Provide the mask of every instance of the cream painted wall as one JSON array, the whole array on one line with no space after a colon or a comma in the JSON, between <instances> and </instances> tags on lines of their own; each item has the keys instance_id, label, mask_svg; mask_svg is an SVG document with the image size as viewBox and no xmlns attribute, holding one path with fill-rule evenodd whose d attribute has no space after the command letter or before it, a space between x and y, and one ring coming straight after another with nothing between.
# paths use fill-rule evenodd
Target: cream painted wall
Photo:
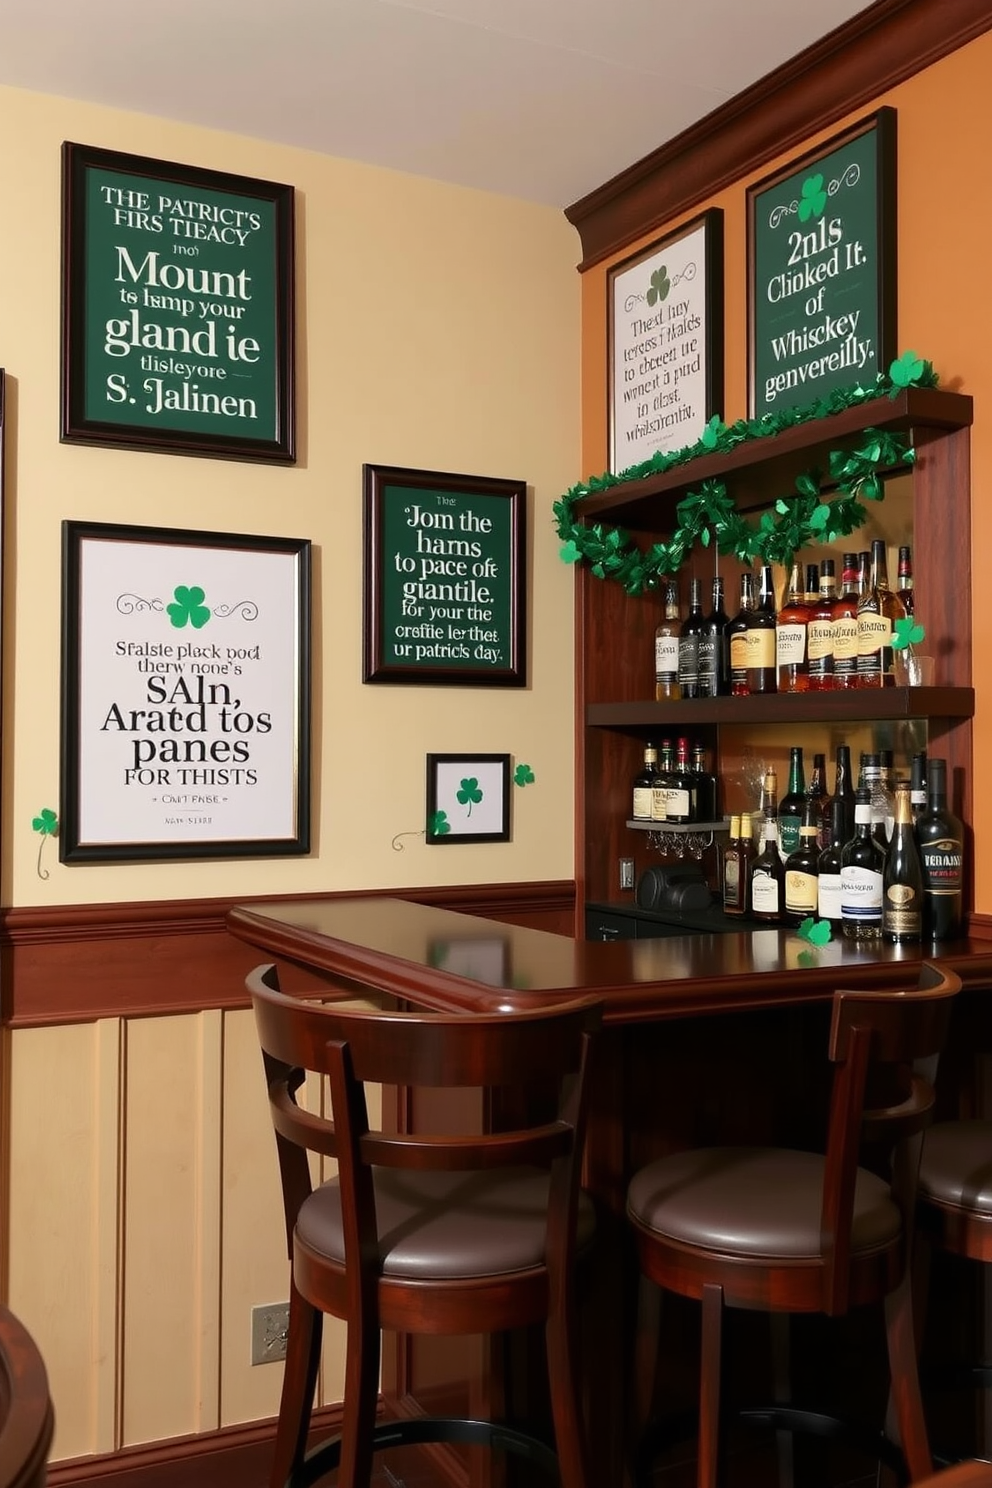
<instances>
[{"instance_id":1,"label":"cream painted wall","mask_svg":"<svg viewBox=\"0 0 992 1488\"><path fill-rule=\"evenodd\" d=\"M0 300L0 357L11 393L5 624L6 712L3 877L11 904L56 904L437 883L572 877L572 577L558 558L549 505L577 476L579 449L579 244L559 211L291 149L8 89L0 89L0 126L16 147L0 155L0 197L6 205ZM314 850L308 859L64 868L46 848L50 879L38 878L32 816L59 803L59 523L66 517L310 537L315 545L314 668ZM59 444L60 146L64 139L290 183L298 192L299 462L288 468ZM366 686L361 683L362 462L526 479L530 487L530 682L526 690ZM423 828L425 752L504 751L535 769L536 785L514 792L512 842L433 851L413 836L396 852L391 839Z\"/></svg>"}]
</instances>

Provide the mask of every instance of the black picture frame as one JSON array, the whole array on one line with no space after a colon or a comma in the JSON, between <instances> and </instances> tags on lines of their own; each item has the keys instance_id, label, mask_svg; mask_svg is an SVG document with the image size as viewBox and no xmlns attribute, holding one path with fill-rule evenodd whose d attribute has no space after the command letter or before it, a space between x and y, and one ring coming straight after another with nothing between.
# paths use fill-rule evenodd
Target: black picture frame
<instances>
[{"instance_id":1,"label":"black picture frame","mask_svg":"<svg viewBox=\"0 0 992 1488\"><path fill-rule=\"evenodd\" d=\"M80 863L302 855L310 851L310 637L311 557L309 540L71 521L62 525L62 637L60 862Z\"/></svg>"},{"instance_id":2,"label":"black picture frame","mask_svg":"<svg viewBox=\"0 0 992 1488\"><path fill-rule=\"evenodd\" d=\"M747 239L748 407L752 419L828 399L834 389L873 383L897 355L897 232L896 109L885 106L748 188L746 195Z\"/></svg>"},{"instance_id":3,"label":"black picture frame","mask_svg":"<svg viewBox=\"0 0 992 1488\"><path fill-rule=\"evenodd\" d=\"M255 461L295 461L295 370L294 189L287 185L67 142L62 146L62 295L61 440L68 442Z\"/></svg>"},{"instance_id":4,"label":"black picture frame","mask_svg":"<svg viewBox=\"0 0 992 1488\"><path fill-rule=\"evenodd\" d=\"M509 841L510 835L510 754L431 753L427 755L426 824L426 842L430 845L444 845Z\"/></svg>"},{"instance_id":5,"label":"black picture frame","mask_svg":"<svg viewBox=\"0 0 992 1488\"><path fill-rule=\"evenodd\" d=\"M722 409L724 394L724 284L723 211L714 207L613 266L607 272L607 409L609 468L615 475L649 460L656 452L667 454L697 442L707 422Z\"/></svg>"},{"instance_id":6,"label":"black picture frame","mask_svg":"<svg viewBox=\"0 0 992 1488\"><path fill-rule=\"evenodd\" d=\"M520 687L526 685L526 483L522 481L368 464L363 465L364 532L363 682L376 683Z\"/></svg>"}]
</instances>

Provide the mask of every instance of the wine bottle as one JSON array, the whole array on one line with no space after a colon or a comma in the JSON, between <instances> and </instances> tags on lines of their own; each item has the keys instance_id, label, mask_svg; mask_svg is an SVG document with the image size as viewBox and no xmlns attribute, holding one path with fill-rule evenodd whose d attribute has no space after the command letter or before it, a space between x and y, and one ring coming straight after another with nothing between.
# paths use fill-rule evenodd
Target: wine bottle
<instances>
[{"instance_id":1,"label":"wine bottle","mask_svg":"<svg viewBox=\"0 0 992 1488\"><path fill-rule=\"evenodd\" d=\"M695 811L694 818L696 822L717 823L717 776L706 769L705 750L703 744L697 743L692 748L691 772L694 778L695 802Z\"/></svg>"},{"instance_id":2,"label":"wine bottle","mask_svg":"<svg viewBox=\"0 0 992 1488\"><path fill-rule=\"evenodd\" d=\"M655 633L655 696L657 701L678 700L681 695L679 683L679 635L681 626L679 608L677 583L673 580L667 580L665 588L664 617L657 627Z\"/></svg>"},{"instance_id":3,"label":"wine bottle","mask_svg":"<svg viewBox=\"0 0 992 1488\"><path fill-rule=\"evenodd\" d=\"M747 635L754 607L753 574L749 571L743 571L740 580L740 604L738 612L729 623L726 630L730 691L732 696L746 696L748 691L747 656Z\"/></svg>"},{"instance_id":4,"label":"wine bottle","mask_svg":"<svg viewBox=\"0 0 992 1488\"><path fill-rule=\"evenodd\" d=\"M879 538L872 541L870 581L866 592L862 594L858 608L858 687L894 686L895 680L892 642L896 620L906 616L905 607L888 585L885 542Z\"/></svg>"},{"instance_id":5,"label":"wine bottle","mask_svg":"<svg viewBox=\"0 0 992 1488\"><path fill-rule=\"evenodd\" d=\"M758 597L746 631L747 659L747 689L749 694L766 694L776 692L776 611L772 569L771 564L763 564L760 571Z\"/></svg>"},{"instance_id":6,"label":"wine bottle","mask_svg":"<svg viewBox=\"0 0 992 1488\"><path fill-rule=\"evenodd\" d=\"M715 576L712 585L712 609L706 617L699 635L698 650L698 697L713 697L725 695L729 690L726 632L729 618L724 607L724 583L721 577Z\"/></svg>"},{"instance_id":7,"label":"wine bottle","mask_svg":"<svg viewBox=\"0 0 992 1488\"><path fill-rule=\"evenodd\" d=\"M960 821L947 807L946 760L934 757L927 764L927 808L917 821L915 829L923 877L923 935L928 940L949 940L961 936L963 917L963 829Z\"/></svg>"},{"instance_id":8,"label":"wine bottle","mask_svg":"<svg viewBox=\"0 0 992 1488\"><path fill-rule=\"evenodd\" d=\"M849 841L854 836L854 823L855 789L852 777L850 749L849 745L839 745L836 750L835 763L835 788L831 802L842 800L844 808L844 830L843 843Z\"/></svg>"},{"instance_id":9,"label":"wine bottle","mask_svg":"<svg viewBox=\"0 0 992 1488\"><path fill-rule=\"evenodd\" d=\"M779 852L776 802L777 794L775 771L767 771L763 791L765 806L763 822L763 847L751 864L749 878L752 917L760 922L776 924L780 922L783 904L784 866Z\"/></svg>"},{"instance_id":10,"label":"wine bottle","mask_svg":"<svg viewBox=\"0 0 992 1488\"><path fill-rule=\"evenodd\" d=\"M808 671L808 687L809 691L832 690L835 684L834 671L834 615L836 604L835 565L833 559L825 558L820 565L819 595L810 609L807 639Z\"/></svg>"},{"instance_id":11,"label":"wine bottle","mask_svg":"<svg viewBox=\"0 0 992 1488\"><path fill-rule=\"evenodd\" d=\"M818 917L829 921L833 928L840 929L842 920L842 851L847 839L846 805L842 797L836 797L831 800L829 811L829 843L819 854L817 871L818 883Z\"/></svg>"},{"instance_id":12,"label":"wine bottle","mask_svg":"<svg viewBox=\"0 0 992 1488\"><path fill-rule=\"evenodd\" d=\"M741 874L742 856L740 832L741 826L741 815L732 815L729 832L729 839L722 856L722 865L723 909L725 914L739 916L744 913L744 904L746 876Z\"/></svg>"},{"instance_id":13,"label":"wine bottle","mask_svg":"<svg viewBox=\"0 0 992 1488\"><path fill-rule=\"evenodd\" d=\"M905 545L899 547L898 566L898 585L897 594L903 605L908 616L912 616L915 611L914 584L912 563L911 548Z\"/></svg>"},{"instance_id":14,"label":"wine bottle","mask_svg":"<svg viewBox=\"0 0 992 1488\"><path fill-rule=\"evenodd\" d=\"M778 811L780 849L783 859L787 859L799 846L800 830L804 812L806 791L802 747L791 747L790 752L790 765L787 794L783 798Z\"/></svg>"},{"instance_id":15,"label":"wine bottle","mask_svg":"<svg viewBox=\"0 0 992 1488\"><path fill-rule=\"evenodd\" d=\"M701 600L701 581L694 577L690 582L689 612L680 629L678 647L678 681L682 699L696 699L699 695L699 642L703 624Z\"/></svg>"},{"instance_id":16,"label":"wine bottle","mask_svg":"<svg viewBox=\"0 0 992 1488\"><path fill-rule=\"evenodd\" d=\"M911 806L915 823L926 808L927 800L927 756L926 751L919 751L913 755L911 766Z\"/></svg>"},{"instance_id":17,"label":"wine bottle","mask_svg":"<svg viewBox=\"0 0 992 1488\"><path fill-rule=\"evenodd\" d=\"M792 693L807 691L809 684L807 654L807 640L809 613L802 582L802 564L793 561L787 592L787 598L776 619L776 649L777 691Z\"/></svg>"},{"instance_id":18,"label":"wine bottle","mask_svg":"<svg viewBox=\"0 0 992 1488\"><path fill-rule=\"evenodd\" d=\"M885 940L894 943L914 942L921 940L922 930L923 880L919 854L914 835L909 782L897 784L895 795L895 821L883 877L883 901L882 932Z\"/></svg>"},{"instance_id":19,"label":"wine bottle","mask_svg":"<svg viewBox=\"0 0 992 1488\"><path fill-rule=\"evenodd\" d=\"M657 752L654 743L648 743L644 748L643 766L634 779L633 786L632 817L636 820L652 820L652 794L656 776Z\"/></svg>"},{"instance_id":20,"label":"wine bottle","mask_svg":"<svg viewBox=\"0 0 992 1488\"><path fill-rule=\"evenodd\" d=\"M870 791L860 786L855 796L855 835L841 850L841 905L842 933L847 938L857 940L878 940L882 933L883 880L886 853L872 836Z\"/></svg>"},{"instance_id":21,"label":"wine bottle","mask_svg":"<svg viewBox=\"0 0 992 1488\"><path fill-rule=\"evenodd\" d=\"M787 924L798 925L808 918L816 915L818 902L818 875L819 851L817 845L817 828L814 806L807 796L799 832L799 846L786 860L784 867L784 919Z\"/></svg>"},{"instance_id":22,"label":"wine bottle","mask_svg":"<svg viewBox=\"0 0 992 1488\"><path fill-rule=\"evenodd\" d=\"M677 741L675 766L669 777L667 796L667 819L670 824L688 824L696 820L695 801L695 782L689 767L689 747L687 738L681 736Z\"/></svg>"},{"instance_id":23,"label":"wine bottle","mask_svg":"<svg viewBox=\"0 0 992 1488\"><path fill-rule=\"evenodd\" d=\"M810 781L806 792L807 800L813 802L814 812L814 820L817 827L817 848L822 851L829 843L829 798L825 783L825 753L815 753Z\"/></svg>"},{"instance_id":24,"label":"wine bottle","mask_svg":"<svg viewBox=\"0 0 992 1488\"><path fill-rule=\"evenodd\" d=\"M857 616L860 596L859 571L856 553L844 553L843 565L842 592L834 606L833 615L833 686L837 689L854 688L857 684L858 640Z\"/></svg>"}]
</instances>

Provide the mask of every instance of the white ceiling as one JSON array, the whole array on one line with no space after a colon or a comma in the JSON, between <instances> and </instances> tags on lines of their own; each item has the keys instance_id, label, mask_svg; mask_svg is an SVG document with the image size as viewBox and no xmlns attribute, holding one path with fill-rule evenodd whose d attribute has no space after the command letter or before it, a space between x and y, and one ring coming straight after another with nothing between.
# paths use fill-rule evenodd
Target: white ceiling
<instances>
[{"instance_id":1,"label":"white ceiling","mask_svg":"<svg viewBox=\"0 0 992 1488\"><path fill-rule=\"evenodd\" d=\"M281 0L0 0L0 83L206 126L559 206L580 198L863 9L866 0Z\"/></svg>"}]
</instances>

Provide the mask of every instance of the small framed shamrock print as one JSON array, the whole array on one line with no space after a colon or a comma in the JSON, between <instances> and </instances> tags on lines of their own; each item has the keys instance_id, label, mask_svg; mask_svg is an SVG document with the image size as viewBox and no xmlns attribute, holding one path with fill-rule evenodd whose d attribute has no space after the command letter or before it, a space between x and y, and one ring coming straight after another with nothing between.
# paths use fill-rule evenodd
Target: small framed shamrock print
<instances>
[{"instance_id":1,"label":"small framed shamrock print","mask_svg":"<svg viewBox=\"0 0 992 1488\"><path fill-rule=\"evenodd\" d=\"M60 859L64 864L305 854L310 849L310 543L304 540L66 521L63 525Z\"/></svg>"},{"instance_id":2,"label":"small framed shamrock print","mask_svg":"<svg viewBox=\"0 0 992 1488\"><path fill-rule=\"evenodd\" d=\"M510 836L510 754L461 755L457 754L427 754L427 809L426 840L428 844L473 843L508 841Z\"/></svg>"},{"instance_id":3,"label":"small framed shamrock print","mask_svg":"<svg viewBox=\"0 0 992 1488\"><path fill-rule=\"evenodd\" d=\"M723 212L713 208L670 235L608 270L609 471L619 473L651 459L656 453L667 454L696 443L710 418L723 410Z\"/></svg>"}]
</instances>

